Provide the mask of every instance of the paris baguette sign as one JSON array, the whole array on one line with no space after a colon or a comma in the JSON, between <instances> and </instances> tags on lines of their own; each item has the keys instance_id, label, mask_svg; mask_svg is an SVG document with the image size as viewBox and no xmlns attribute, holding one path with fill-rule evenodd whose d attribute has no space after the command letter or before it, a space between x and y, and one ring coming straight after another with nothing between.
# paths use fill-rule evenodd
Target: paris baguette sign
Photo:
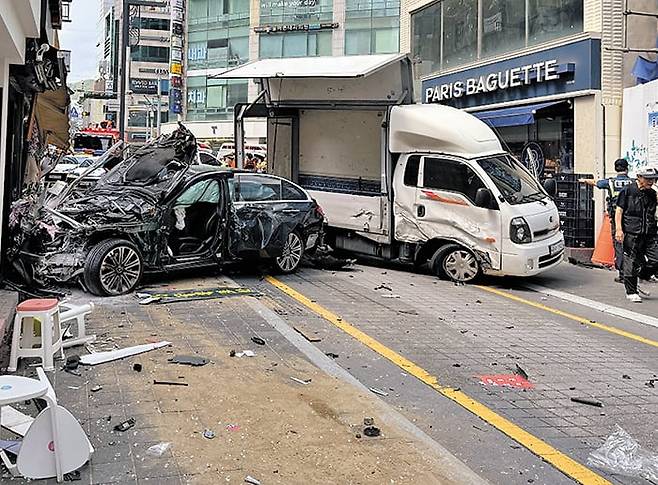
<instances>
[{"instance_id":1,"label":"paris baguette sign","mask_svg":"<svg viewBox=\"0 0 658 485\"><path fill-rule=\"evenodd\" d=\"M508 69L496 71L490 73L425 88L425 103L436 103L452 99L524 86L532 84L554 81L560 78L558 62L556 59L551 59Z\"/></svg>"}]
</instances>

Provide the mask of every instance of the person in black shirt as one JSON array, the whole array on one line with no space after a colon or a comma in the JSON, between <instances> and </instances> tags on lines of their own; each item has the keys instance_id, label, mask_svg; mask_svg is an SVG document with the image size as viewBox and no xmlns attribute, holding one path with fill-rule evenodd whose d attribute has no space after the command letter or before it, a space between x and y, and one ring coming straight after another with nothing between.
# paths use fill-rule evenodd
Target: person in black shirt
<instances>
[{"instance_id":1,"label":"person in black shirt","mask_svg":"<svg viewBox=\"0 0 658 485\"><path fill-rule=\"evenodd\" d=\"M637 181L624 188L618 195L615 215L616 229L615 239L623 244L624 255L623 264L624 282L627 299L639 304L642 300L638 286L638 279L640 272L647 273L654 273L655 269L647 266L657 264L652 259L646 264L647 248L654 244L658 231L656 220L656 210L658 203L658 193L653 189L653 185L658 177L658 171L652 167L645 167L637 172Z\"/></svg>"}]
</instances>

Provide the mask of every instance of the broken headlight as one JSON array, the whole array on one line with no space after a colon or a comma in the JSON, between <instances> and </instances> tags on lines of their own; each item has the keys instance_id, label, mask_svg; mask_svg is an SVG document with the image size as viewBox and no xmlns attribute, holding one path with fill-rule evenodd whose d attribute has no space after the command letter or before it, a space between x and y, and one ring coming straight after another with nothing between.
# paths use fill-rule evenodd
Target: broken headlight
<instances>
[{"instance_id":1,"label":"broken headlight","mask_svg":"<svg viewBox=\"0 0 658 485\"><path fill-rule=\"evenodd\" d=\"M510 225L510 238L514 243L521 244L527 243L531 242L531 232L528 224L526 220L522 217L517 217L512 219Z\"/></svg>"}]
</instances>

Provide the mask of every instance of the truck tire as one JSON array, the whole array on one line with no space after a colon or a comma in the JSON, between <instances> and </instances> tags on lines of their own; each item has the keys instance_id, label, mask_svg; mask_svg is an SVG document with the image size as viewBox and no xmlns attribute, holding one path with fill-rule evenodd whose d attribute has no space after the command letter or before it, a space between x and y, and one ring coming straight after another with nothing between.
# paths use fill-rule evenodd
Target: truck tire
<instances>
[{"instance_id":1,"label":"truck tire","mask_svg":"<svg viewBox=\"0 0 658 485\"><path fill-rule=\"evenodd\" d=\"M294 273L298 268L304 255L305 245L304 240L296 230L289 233L284 246L282 255L274 259L274 266L277 272L284 274Z\"/></svg>"},{"instance_id":2,"label":"truck tire","mask_svg":"<svg viewBox=\"0 0 658 485\"><path fill-rule=\"evenodd\" d=\"M471 251L457 244L448 244L438 249L430 261L430 267L435 274L441 279L464 283L468 283L477 279L481 273L481 268L479 262Z\"/></svg>"},{"instance_id":3,"label":"truck tire","mask_svg":"<svg viewBox=\"0 0 658 485\"><path fill-rule=\"evenodd\" d=\"M137 247L129 241L122 239L109 239L100 242L93 247L87 255L84 267L84 284L90 292L99 296L115 296L125 294L134 290L140 281L143 273L143 259Z\"/></svg>"}]
</instances>

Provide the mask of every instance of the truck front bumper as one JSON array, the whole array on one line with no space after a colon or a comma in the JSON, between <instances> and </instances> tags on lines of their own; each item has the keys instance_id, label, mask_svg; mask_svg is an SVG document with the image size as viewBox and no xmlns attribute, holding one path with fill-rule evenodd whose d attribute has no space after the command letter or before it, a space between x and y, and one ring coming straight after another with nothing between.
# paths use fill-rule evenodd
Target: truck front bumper
<instances>
[{"instance_id":1,"label":"truck front bumper","mask_svg":"<svg viewBox=\"0 0 658 485\"><path fill-rule=\"evenodd\" d=\"M510 243L514 246L514 252L509 252L503 253L501 270L490 270L484 272L493 275L516 276L532 276L541 273L557 266L563 261L564 255L564 241L562 233L558 232L550 238L541 241L523 245Z\"/></svg>"}]
</instances>

